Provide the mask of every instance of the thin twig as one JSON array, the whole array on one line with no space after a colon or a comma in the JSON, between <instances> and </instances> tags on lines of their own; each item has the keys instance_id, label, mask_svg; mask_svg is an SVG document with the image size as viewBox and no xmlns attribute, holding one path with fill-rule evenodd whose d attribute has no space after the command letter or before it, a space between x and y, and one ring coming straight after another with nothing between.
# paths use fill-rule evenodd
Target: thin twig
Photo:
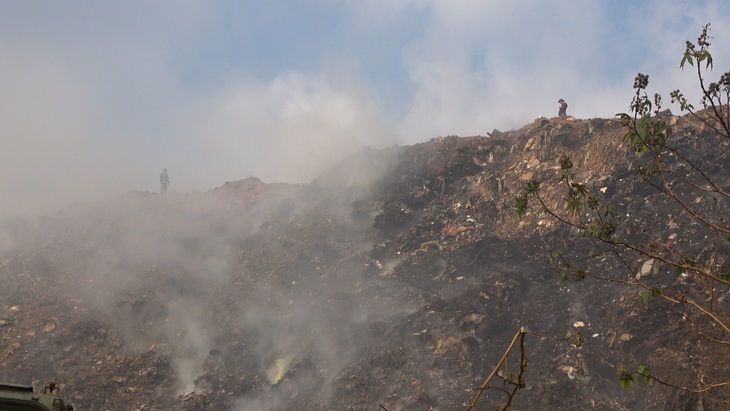
<instances>
[{"instance_id":1,"label":"thin twig","mask_svg":"<svg viewBox=\"0 0 730 411\"><path fill-rule=\"evenodd\" d=\"M466 409L466 411L470 411L473 410L482 394L491 380L497 373L503 364L519 338L526 333L526 328L522 326L516 334L498 363L484 382L479 388L475 397L471 403ZM521 366L522 369L522 363Z\"/></svg>"}]
</instances>

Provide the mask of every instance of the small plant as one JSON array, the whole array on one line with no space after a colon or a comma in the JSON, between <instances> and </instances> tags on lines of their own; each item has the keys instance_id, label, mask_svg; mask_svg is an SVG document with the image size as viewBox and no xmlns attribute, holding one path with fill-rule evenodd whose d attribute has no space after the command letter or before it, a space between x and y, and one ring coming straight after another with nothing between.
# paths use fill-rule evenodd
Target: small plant
<instances>
[{"instance_id":1,"label":"small plant","mask_svg":"<svg viewBox=\"0 0 730 411\"><path fill-rule=\"evenodd\" d=\"M615 206L601 200L581 181L576 180L573 161L565 154L558 160L560 176L556 184L563 188L563 208L551 208L544 197L539 180L526 184L517 200L517 214L524 217L530 210L530 204L535 202L539 210L571 229L577 242L591 242L590 254L582 257L576 251L570 256L563 252L550 254L549 262L565 283L590 278L639 289L638 302L646 306L653 297L668 304L694 327L696 337L722 344L730 344L730 315L722 308L727 305L719 298L730 290L730 267L725 244L730 238L730 225L725 215L730 207L730 191L723 182L727 179L727 171L720 171L712 161L699 156L692 150L703 144L720 147L730 141L730 72L721 75L719 81L706 83L706 72L714 67L710 50L710 24L703 27L696 43L688 41L680 63L680 68L694 67L701 95L699 111L678 89L670 93L672 103L678 104L688 123L696 128L693 144L686 144L688 136L675 134L666 114L662 110L661 94L648 95L649 75L638 73L633 84L634 95L629 105L629 112L616 114L626 131L621 141L633 158L646 162L638 168L637 176L683 216L674 231L702 232L703 243L652 240L666 234L652 231L652 227L641 227L633 220L621 220ZM639 379L648 382L653 380L663 385L690 392L701 392L730 384L729 375L722 382L700 383L700 388L688 388L656 378L647 366L639 366L635 372L622 368L617 373L619 385L627 389ZM571 260L583 258L589 263L599 256L604 260L610 258L626 270L623 275L595 273L600 271L582 267ZM636 274L637 267L651 259L653 272L669 273L662 276L642 276ZM643 235L632 237L626 233L640 229ZM703 207L704 198L711 198L712 207Z\"/></svg>"}]
</instances>

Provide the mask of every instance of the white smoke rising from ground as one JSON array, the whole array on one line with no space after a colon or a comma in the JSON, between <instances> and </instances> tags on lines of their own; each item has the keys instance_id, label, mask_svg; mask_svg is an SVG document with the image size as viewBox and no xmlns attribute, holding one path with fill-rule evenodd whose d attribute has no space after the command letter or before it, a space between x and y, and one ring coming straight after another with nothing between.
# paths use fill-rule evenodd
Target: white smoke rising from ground
<instances>
[{"instance_id":1,"label":"white smoke rising from ground","mask_svg":"<svg viewBox=\"0 0 730 411\"><path fill-rule=\"evenodd\" d=\"M167 307L171 315L163 322L162 327L171 346L180 351L172 353L173 359L173 366L178 376L180 389L179 393L184 394L195 390L195 379L201 374L204 361L213 346L213 337L217 331L213 325L207 311L208 307L200 302L179 296L170 301Z\"/></svg>"},{"instance_id":2,"label":"white smoke rising from ground","mask_svg":"<svg viewBox=\"0 0 730 411\"><path fill-rule=\"evenodd\" d=\"M305 4L318 23L330 21L347 30L321 34L320 40L304 38L315 26L306 26L302 9L256 5L263 11L191 2L162 2L142 8L133 5L4 3L0 15L0 136L1 216L52 211L79 201L98 200L132 190L157 192L159 170L169 168L173 192L202 191L251 174L268 181L309 182L328 166L364 145L378 146L421 141L440 135L470 135L518 127L541 115L554 117L559 96L569 101L569 114L579 117L611 116L627 108L636 71L650 73L652 86L666 95L667 88L680 87L689 95L696 87L691 74L677 69L685 39L695 39L702 24L711 21L716 44L729 44L727 1L707 1L690 7L679 1L634 4L606 2L545 4L469 1L457 2L408 1L314 2ZM330 379L347 359L341 328L356 327L369 314L387 316L383 311L367 311L365 302L354 300L350 311L329 309L331 299L364 279L355 276L312 289L294 272L258 272L256 267L240 267L237 245L267 222L289 218L294 211L272 218L267 206L240 215L222 204L201 202L185 208L163 196L99 205L106 213L81 213L68 225L92 234L75 248L78 261L64 262L77 278L68 289L118 323L129 345L141 350L156 345L173 353L182 391L191 389L220 331L211 324L239 327L251 335L262 374L278 364L296 368L306 356L315 357ZM279 395L295 388L285 378L242 409L276 408ZM248 285L240 301L215 301L216 292L238 282ZM17 232L2 239L0 246L9 248L25 235ZM721 53L715 55L715 65L724 72L728 59ZM331 210L334 221L341 223L347 210ZM254 286L240 279L250 275L267 284ZM274 251L286 256L287 248L270 239ZM291 14L297 24L282 24L278 17ZM298 279L279 283L267 277L279 275ZM364 174L353 174L347 181L361 184ZM227 215L219 220L205 213Z\"/></svg>"},{"instance_id":3,"label":"white smoke rising from ground","mask_svg":"<svg viewBox=\"0 0 730 411\"><path fill-rule=\"evenodd\" d=\"M265 388L241 400L240 409L271 408L292 393L326 399L337 373L356 356L364 343L353 336L374 318L385 319L405 313L395 305L381 306L363 267L362 258L372 246L348 235L368 230L372 220L352 221L352 200L369 193L368 183L388 170L391 159L379 155L378 151L364 150L366 160L345 162L334 174L310 185L267 188L256 178L234 183L203 194L133 192L101 202L77 205L46 219L7 224L2 232L7 248L33 246L47 261L46 273L63 276L59 291L71 296L85 312L90 312L130 352L154 351L168 355L175 374L178 394L206 391L211 356L222 359L223 366L253 376L263 376ZM268 198L262 193L268 188L274 191ZM258 194L262 200L251 201Z\"/></svg>"}]
</instances>

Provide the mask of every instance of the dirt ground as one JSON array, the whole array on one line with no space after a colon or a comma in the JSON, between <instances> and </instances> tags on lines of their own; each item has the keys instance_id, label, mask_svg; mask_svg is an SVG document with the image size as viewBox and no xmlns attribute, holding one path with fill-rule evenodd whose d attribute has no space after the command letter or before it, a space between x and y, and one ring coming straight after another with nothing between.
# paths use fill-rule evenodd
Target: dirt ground
<instances>
[{"instance_id":1,"label":"dirt ground","mask_svg":"<svg viewBox=\"0 0 730 411\"><path fill-rule=\"evenodd\" d=\"M520 352L525 356L524 386L517 391L511 410L608 410L729 409L727 387L695 393L670 388L654 382L622 390L616 377L620 369L648 365L655 376L674 385L696 389L730 378L726 365L729 349L696 332L711 326L685 306L669 305L656 298L641 302L639 287L593 278L564 282L547 258L555 251L584 265L589 274L626 282L642 273L644 281L670 295L680 291L703 301L713 298L718 313L727 307L726 288L715 287L711 297L690 277L637 257L627 262L613 257L601 245L586 240L535 207L522 219L515 214L515 200L525 183L539 179L547 206L561 209L564 198L557 161L565 154L574 162L576 178L618 210L617 235L635 243L702 255L710 248L725 258L730 245L684 213L682 207L643 182L635 172L647 160L620 145L625 130L613 119L538 119L520 129L470 137L445 136L412 146L362 150L308 185L267 184L252 176L200 194L131 192L99 203L81 204L37 220L6 221L0 243L0 380L42 387L52 379L81 410L343 410L434 411L466 409L521 327L526 331L523 350L515 349L478 403L477 410L492 410L504 403L520 371ZM682 118L672 117L678 145L730 190L728 142L705 143L707 131ZM728 200L713 193L688 190L681 192L697 207L727 226Z\"/></svg>"}]
</instances>

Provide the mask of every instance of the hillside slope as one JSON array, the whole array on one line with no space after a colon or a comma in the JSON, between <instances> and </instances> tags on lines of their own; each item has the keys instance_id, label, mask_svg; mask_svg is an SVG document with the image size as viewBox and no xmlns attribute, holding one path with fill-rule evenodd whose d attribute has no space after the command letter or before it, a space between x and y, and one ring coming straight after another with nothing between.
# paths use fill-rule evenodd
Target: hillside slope
<instances>
[{"instance_id":1,"label":"hillside slope","mask_svg":"<svg viewBox=\"0 0 730 411\"><path fill-rule=\"evenodd\" d=\"M527 326L525 386L514 400L513 409L723 409L729 393L719 389L700 394L675 391L655 385L622 391L615 379L618 368L649 364L655 373L685 387L729 378L721 362L729 355L727 347L699 338L681 312L652 300L646 305L638 303L638 290L606 281L564 282L548 265L547 254L557 249L584 256L591 250L568 230L537 210L519 220L514 211L514 201L524 183L541 179L547 203L560 208L564 197L557 181L560 156L571 156L578 178L616 205L626 221L619 229L638 241L680 241L702 245L706 232L683 222L681 210L644 184L634 173L643 160L620 146L624 131L615 120L538 119L518 130L471 137L444 136L413 146L361 151L307 185L266 184L252 177L197 194L132 192L100 203L78 205L38 221L10 221L3 228L0 301L0 380L41 386L53 379L82 410L208 410L464 410L519 328ZM677 139L730 186L727 147L696 146L704 132L684 118L673 117ZM609 259L593 259L591 267L599 274L623 271ZM728 205L707 194L695 200L727 216ZM479 409L489 409L506 398L499 390L489 389Z\"/></svg>"}]
</instances>

